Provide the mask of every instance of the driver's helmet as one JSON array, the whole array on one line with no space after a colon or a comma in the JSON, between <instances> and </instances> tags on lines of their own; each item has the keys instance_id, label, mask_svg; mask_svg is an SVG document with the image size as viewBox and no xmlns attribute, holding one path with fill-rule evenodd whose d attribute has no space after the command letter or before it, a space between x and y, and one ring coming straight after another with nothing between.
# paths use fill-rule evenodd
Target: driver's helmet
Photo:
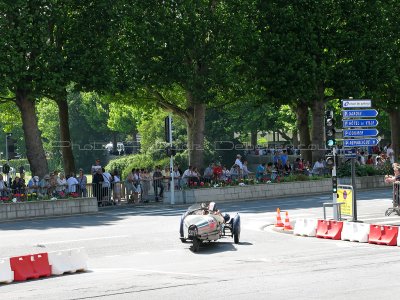
<instances>
[{"instance_id":1,"label":"driver's helmet","mask_svg":"<svg viewBox=\"0 0 400 300\"><path fill-rule=\"evenodd\" d=\"M214 202L210 202L209 206L209 210L212 211L216 212L217 210L216 203Z\"/></svg>"},{"instance_id":2,"label":"driver's helmet","mask_svg":"<svg viewBox=\"0 0 400 300\"><path fill-rule=\"evenodd\" d=\"M225 213L223 217L226 223L227 222L230 220L230 215L226 213Z\"/></svg>"}]
</instances>

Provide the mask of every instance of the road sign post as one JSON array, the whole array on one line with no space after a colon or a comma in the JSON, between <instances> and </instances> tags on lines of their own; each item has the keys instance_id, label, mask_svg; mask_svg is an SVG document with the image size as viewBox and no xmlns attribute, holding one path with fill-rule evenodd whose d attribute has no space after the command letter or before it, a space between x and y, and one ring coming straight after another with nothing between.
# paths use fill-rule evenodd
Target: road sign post
<instances>
[{"instance_id":1,"label":"road sign post","mask_svg":"<svg viewBox=\"0 0 400 300\"><path fill-rule=\"evenodd\" d=\"M355 173L356 147L366 147L378 145L380 138L378 137L379 131L375 128L378 124L377 119L371 119L378 116L378 111L374 109L367 109L372 107L372 101L369 99L342 99L342 113L343 135L343 148L352 148L344 151L351 151L351 153L347 154L345 153L345 157L351 157L351 179L353 190L353 210L352 208L353 216L353 221L357 222L357 206Z\"/></svg>"}]
</instances>

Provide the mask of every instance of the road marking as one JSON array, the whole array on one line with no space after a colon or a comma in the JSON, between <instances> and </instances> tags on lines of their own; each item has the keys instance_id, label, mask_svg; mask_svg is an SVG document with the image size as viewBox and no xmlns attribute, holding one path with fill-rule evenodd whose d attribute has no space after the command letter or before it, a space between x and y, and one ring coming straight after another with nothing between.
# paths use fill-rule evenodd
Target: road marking
<instances>
[{"instance_id":1,"label":"road marking","mask_svg":"<svg viewBox=\"0 0 400 300\"><path fill-rule=\"evenodd\" d=\"M201 277L208 277L202 274L193 273L177 272L166 271L152 270L146 269L126 268L98 268L96 269L91 269L91 271L96 272L117 272L130 271L148 273L170 274L175 275L183 275Z\"/></svg>"},{"instance_id":2,"label":"road marking","mask_svg":"<svg viewBox=\"0 0 400 300\"><path fill-rule=\"evenodd\" d=\"M44 242L38 244L40 245L45 245L58 244L76 242L86 241L99 240L106 239L110 239L125 238L130 236L128 235L121 235L117 236L101 237L94 238L80 239L72 240L68 240L49 242Z\"/></svg>"}]
</instances>

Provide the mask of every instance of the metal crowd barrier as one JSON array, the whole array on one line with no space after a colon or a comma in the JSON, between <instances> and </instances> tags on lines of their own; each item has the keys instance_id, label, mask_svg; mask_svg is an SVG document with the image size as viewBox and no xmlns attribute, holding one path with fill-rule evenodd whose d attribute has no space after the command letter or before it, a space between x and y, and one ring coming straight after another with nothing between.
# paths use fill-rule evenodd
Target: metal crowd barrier
<instances>
[{"instance_id":1,"label":"metal crowd barrier","mask_svg":"<svg viewBox=\"0 0 400 300\"><path fill-rule=\"evenodd\" d=\"M393 194L392 207L388 208L385 213L386 216L388 216L394 212L399 216L400 216L400 182L398 181L397 181L393 183Z\"/></svg>"}]
</instances>

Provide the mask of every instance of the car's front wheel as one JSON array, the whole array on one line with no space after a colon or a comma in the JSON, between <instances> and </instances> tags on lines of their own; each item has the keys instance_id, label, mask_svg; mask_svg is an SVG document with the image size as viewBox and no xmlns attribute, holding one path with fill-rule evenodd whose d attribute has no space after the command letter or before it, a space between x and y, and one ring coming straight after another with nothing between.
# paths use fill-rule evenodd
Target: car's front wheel
<instances>
[{"instance_id":1,"label":"car's front wheel","mask_svg":"<svg viewBox=\"0 0 400 300\"><path fill-rule=\"evenodd\" d=\"M197 238L193 238L193 243L191 249L194 252L198 252L201 244L201 240Z\"/></svg>"}]
</instances>

